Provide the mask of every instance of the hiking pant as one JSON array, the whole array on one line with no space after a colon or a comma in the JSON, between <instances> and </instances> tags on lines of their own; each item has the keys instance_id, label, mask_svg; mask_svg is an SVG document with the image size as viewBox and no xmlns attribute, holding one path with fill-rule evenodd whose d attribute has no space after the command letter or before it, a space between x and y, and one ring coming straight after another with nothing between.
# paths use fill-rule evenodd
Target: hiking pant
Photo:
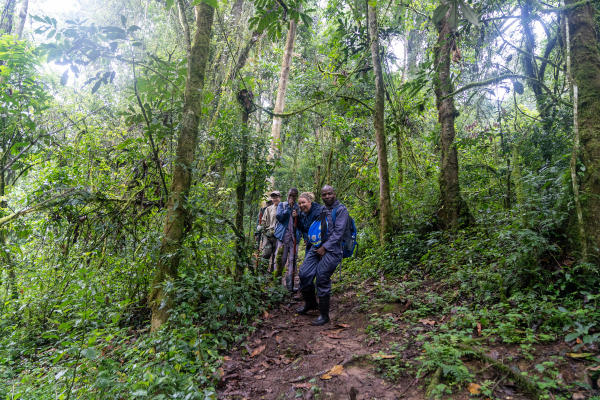
<instances>
[{"instance_id":1,"label":"hiking pant","mask_svg":"<svg viewBox=\"0 0 600 400\"><path fill-rule=\"evenodd\" d=\"M312 281L316 279L316 288L319 297L330 294L331 288L331 277L342 260L342 253L335 254L328 251L322 258L311 248L307 253L304 262L300 268L299 274L300 280L300 291L315 291L315 286Z\"/></svg>"},{"instance_id":2,"label":"hiking pant","mask_svg":"<svg viewBox=\"0 0 600 400\"><path fill-rule=\"evenodd\" d=\"M278 239L273 236L267 237L269 236L264 236L263 241L263 250L262 257L264 261L262 262L267 264L267 270L270 270L269 261L270 263L271 258L276 252L278 248Z\"/></svg>"},{"instance_id":3,"label":"hiking pant","mask_svg":"<svg viewBox=\"0 0 600 400\"><path fill-rule=\"evenodd\" d=\"M277 270L277 276L281 276L283 272L285 266L287 261L287 271L286 276L291 274L293 265L293 260L294 254L293 243L289 244L284 244L286 243L280 241L278 242L280 250L279 250L276 258ZM298 248L298 244L296 247Z\"/></svg>"}]
</instances>

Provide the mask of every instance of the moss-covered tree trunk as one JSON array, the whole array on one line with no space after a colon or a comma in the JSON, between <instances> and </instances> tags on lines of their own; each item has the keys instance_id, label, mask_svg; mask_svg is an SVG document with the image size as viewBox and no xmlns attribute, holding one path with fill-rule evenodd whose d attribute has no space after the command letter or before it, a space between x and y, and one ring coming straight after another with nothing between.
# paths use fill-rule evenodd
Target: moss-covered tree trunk
<instances>
[{"instance_id":1,"label":"moss-covered tree trunk","mask_svg":"<svg viewBox=\"0 0 600 400\"><path fill-rule=\"evenodd\" d=\"M196 19L197 27L193 43L189 48L188 61L188 70L184 96L184 104L180 123L181 127L176 155L176 161L171 184L170 196L167 208L162 243L155 277L153 281L149 297L152 310L151 330L155 331L168 320L169 312L172 308L172 294L164 290L164 286L167 281L172 281L177 278L181 244L184 237L184 225L187 214L186 203L192 180L192 169L198 138L198 129L200 118L206 67L209 55L209 49L214 13L214 8L204 3L200 3L196 8Z\"/></svg>"},{"instance_id":2,"label":"moss-covered tree trunk","mask_svg":"<svg viewBox=\"0 0 600 400\"><path fill-rule=\"evenodd\" d=\"M370 46L375 79L375 105L373 115L373 119L378 157L380 199L379 207L380 209L380 239L382 245L386 244L392 223L391 203L389 173L388 159L384 121L385 101L383 74L380 56L377 17L376 8L371 6L367 1L368 21L371 44Z\"/></svg>"},{"instance_id":3,"label":"moss-covered tree trunk","mask_svg":"<svg viewBox=\"0 0 600 400\"><path fill-rule=\"evenodd\" d=\"M450 229L471 223L471 217L467 206L460 193L459 178L459 170L457 149L453 142L455 137L455 118L457 114L453 97L447 97L453 90L450 74L451 53L454 42L453 32L448 22L448 14L437 23L438 38L434 50L434 64L436 71L434 82L434 87L437 100L438 120L441 126L440 140L441 150L441 169L439 178L440 196L440 206L438 212L441 224Z\"/></svg>"},{"instance_id":4,"label":"moss-covered tree trunk","mask_svg":"<svg viewBox=\"0 0 600 400\"><path fill-rule=\"evenodd\" d=\"M581 184L581 200L584 224L584 229L587 241L588 261L598 264L600 253L600 112L600 54L597 46L594 18L595 8L589 4L584 4L567 11L569 21L572 75L579 88L578 119L581 142L580 158L585 167L584 175ZM565 5L570 5L578 2L573 0L566 0Z\"/></svg>"}]
</instances>

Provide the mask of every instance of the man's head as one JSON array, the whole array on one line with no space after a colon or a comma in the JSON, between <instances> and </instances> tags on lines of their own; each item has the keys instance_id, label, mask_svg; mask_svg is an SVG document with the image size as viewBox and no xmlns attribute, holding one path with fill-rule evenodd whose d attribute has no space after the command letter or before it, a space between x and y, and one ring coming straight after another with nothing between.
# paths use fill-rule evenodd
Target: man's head
<instances>
[{"instance_id":1,"label":"man's head","mask_svg":"<svg viewBox=\"0 0 600 400\"><path fill-rule=\"evenodd\" d=\"M307 213L310 211L312 204L313 198L311 197L311 193L305 192L300 195L298 200L298 204L302 212Z\"/></svg>"},{"instance_id":2,"label":"man's head","mask_svg":"<svg viewBox=\"0 0 600 400\"><path fill-rule=\"evenodd\" d=\"M288 202L291 203L296 203L298 196L299 191L298 190L298 189L293 187L289 189L288 194Z\"/></svg>"},{"instance_id":3,"label":"man's head","mask_svg":"<svg viewBox=\"0 0 600 400\"><path fill-rule=\"evenodd\" d=\"M322 198L325 205L329 207L333 205L335 202L337 198L336 199L336 194L333 187L329 185L325 185L321 190L321 198Z\"/></svg>"},{"instance_id":4,"label":"man's head","mask_svg":"<svg viewBox=\"0 0 600 400\"><path fill-rule=\"evenodd\" d=\"M271 194L271 196L272 204L276 206L280 203L281 199L281 195L279 191L273 191Z\"/></svg>"}]
</instances>

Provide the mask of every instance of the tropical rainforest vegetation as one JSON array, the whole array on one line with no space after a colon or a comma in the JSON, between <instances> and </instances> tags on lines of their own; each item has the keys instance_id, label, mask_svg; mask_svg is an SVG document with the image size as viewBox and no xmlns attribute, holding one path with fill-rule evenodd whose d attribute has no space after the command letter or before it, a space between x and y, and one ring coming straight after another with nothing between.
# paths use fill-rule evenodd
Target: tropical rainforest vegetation
<instances>
[{"instance_id":1,"label":"tropical rainforest vegetation","mask_svg":"<svg viewBox=\"0 0 600 400\"><path fill-rule=\"evenodd\" d=\"M510 0L364 0L73 0L70 6L55 0L1 0L0 36L0 397L8 399L251 398L328 397L340 377L313 379L305 386L279 383L272 392L227 392L226 365L239 350L243 359L258 357L249 338L291 300L280 281L257 264L256 220L266 192L294 187L317 195L324 184L332 185L358 225L358 249L334 277L340 319L356 304L366 323L355 331L366 348L380 345L380 356L368 360L378 377L401 384L415 398L458 398L468 391L484 398L533 398L592 398L600 394L600 309L600 1ZM287 368L266 360L270 371ZM529 367L514 366L518 359L531 362ZM500 346L512 354L498 359ZM418 348L418 356L407 357L410 348Z\"/></svg>"}]
</instances>

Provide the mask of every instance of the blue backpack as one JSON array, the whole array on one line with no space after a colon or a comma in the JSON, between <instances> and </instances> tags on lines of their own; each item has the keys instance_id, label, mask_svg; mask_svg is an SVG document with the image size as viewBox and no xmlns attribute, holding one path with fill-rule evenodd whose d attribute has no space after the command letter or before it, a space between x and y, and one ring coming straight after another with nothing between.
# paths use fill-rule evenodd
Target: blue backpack
<instances>
[{"instance_id":1,"label":"blue backpack","mask_svg":"<svg viewBox=\"0 0 600 400\"><path fill-rule=\"evenodd\" d=\"M319 248L327 239L327 214L324 207L323 210L311 225L308 232L309 241L315 248ZM342 246L343 258L348 258L352 256L357 245L357 230L353 218L349 216L348 222L343 234L342 241ZM332 210L332 219L335 224L337 207ZM324 236L321 232L325 232Z\"/></svg>"}]
</instances>

